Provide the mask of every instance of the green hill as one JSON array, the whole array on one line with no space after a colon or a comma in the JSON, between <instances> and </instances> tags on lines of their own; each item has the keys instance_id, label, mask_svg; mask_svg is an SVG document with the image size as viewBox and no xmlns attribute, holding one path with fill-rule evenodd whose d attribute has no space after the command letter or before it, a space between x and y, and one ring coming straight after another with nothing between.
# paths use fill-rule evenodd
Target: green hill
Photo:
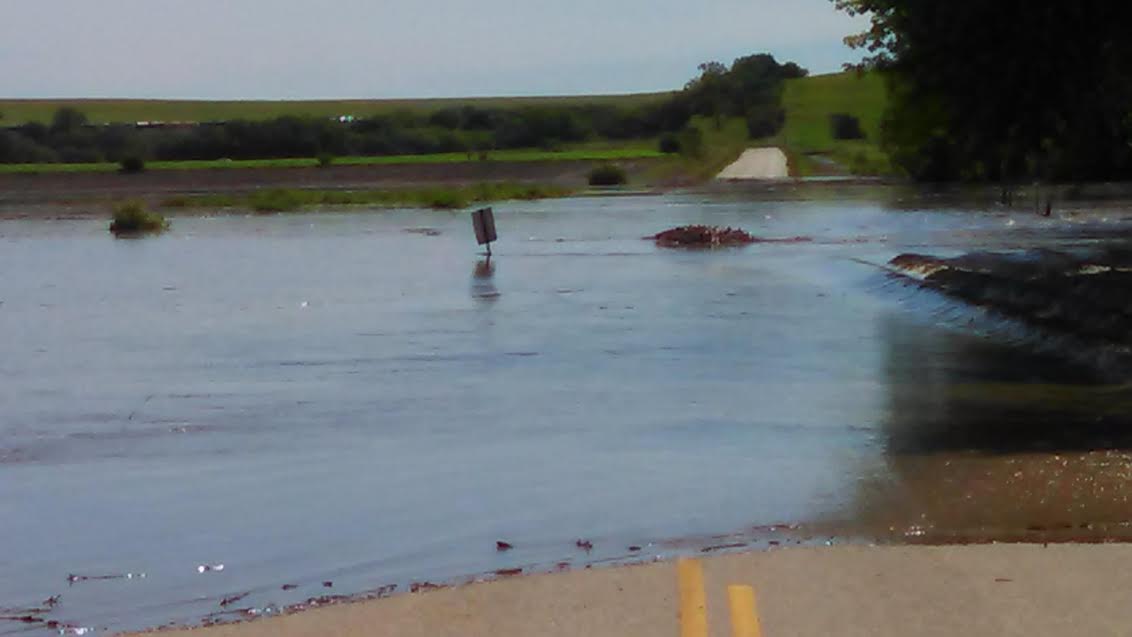
<instances>
[{"instance_id":1,"label":"green hill","mask_svg":"<svg viewBox=\"0 0 1132 637\"><path fill-rule=\"evenodd\" d=\"M403 110L432 112L446 107L470 105L484 108L547 105L557 106L587 104L641 105L666 99L670 93L645 93L640 94L583 96L497 97L429 99L317 100L294 101L284 100L252 100L230 101L186 100L97 99L0 99L0 124L10 126L31 122L49 123L54 113L61 107L71 107L82 111L91 123L130 123L142 121L179 122L198 122L236 120L265 120L287 115L312 117L369 116Z\"/></svg>"},{"instance_id":2,"label":"green hill","mask_svg":"<svg viewBox=\"0 0 1132 637\"><path fill-rule=\"evenodd\" d=\"M824 172L821 162L813 156L829 158L855 174L876 174L889 172L890 168L887 156L879 149L880 123L887 101L883 78L876 74L837 73L787 81L783 97L783 105L787 112L786 126L777 139L792 155L801 156L802 172ZM849 114L858 118L866 137L859 141L833 140L830 116L837 113Z\"/></svg>"},{"instance_id":3,"label":"green hill","mask_svg":"<svg viewBox=\"0 0 1132 637\"><path fill-rule=\"evenodd\" d=\"M678 171L692 177L709 178L748 147L760 145L781 145L790 157L794 172L800 176L819 174L883 174L891 171L888 159L879 148L880 121L887 101L883 80L876 74L837 73L786 81L782 102L787 114L785 127L776 137L750 141L742 118L725 118L717 129L715 120L698 117L692 123L703 132L703 151L701 157L678 161L664 172ZM369 116L404 109L428 112L459 105L496 106L605 104L623 107L641 105L666 99L670 92L622 95L428 99L273 101L122 100L90 99L62 100L0 100L1 125L13 126L30 121L49 122L57 108L68 106L82 110L91 122L184 121L211 121L237 119L263 120L285 115L329 117L344 115ZM572 145L565 150L631 157L656 156L656 140L638 139L624 141L598 140ZM845 141L832 138L830 115L844 113L857 117L866 136L864 140ZM51 170L114 169L108 165L35 165L5 166L2 170ZM373 161L390 162L398 158L382 158Z\"/></svg>"}]
</instances>

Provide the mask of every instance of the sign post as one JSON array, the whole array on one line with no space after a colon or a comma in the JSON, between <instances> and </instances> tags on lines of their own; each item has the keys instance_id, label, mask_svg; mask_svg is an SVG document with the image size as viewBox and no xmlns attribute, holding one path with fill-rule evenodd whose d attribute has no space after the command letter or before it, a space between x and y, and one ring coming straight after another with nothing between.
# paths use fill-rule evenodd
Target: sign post
<instances>
[{"instance_id":1,"label":"sign post","mask_svg":"<svg viewBox=\"0 0 1132 637\"><path fill-rule=\"evenodd\" d=\"M489 259L492 255L491 250L490 243L497 240L497 237L492 207L487 207L472 212L472 221L477 243L486 246L486 255Z\"/></svg>"}]
</instances>

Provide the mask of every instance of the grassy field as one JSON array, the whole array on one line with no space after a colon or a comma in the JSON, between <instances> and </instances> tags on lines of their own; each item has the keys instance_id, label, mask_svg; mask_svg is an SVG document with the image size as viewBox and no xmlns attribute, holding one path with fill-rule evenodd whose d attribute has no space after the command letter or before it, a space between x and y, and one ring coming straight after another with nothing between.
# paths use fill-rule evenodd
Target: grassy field
<instances>
[{"instance_id":1,"label":"grassy field","mask_svg":"<svg viewBox=\"0 0 1132 637\"><path fill-rule=\"evenodd\" d=\"M772 139L748 140L744 121L739 118L724 119L718 128L713 120L696 117L691 124L703 133L703 152L699 157L664 163L657 170L668 175L677 172L698 179L710 178L748 147L778 145L789 155L793 172L800 176L831 171L820 158L833 161L845 171L865 175L890 173L891 167L887 157L878 147L881 118L887 101L882 78L874 74L861 77L853 73L838 73L787 81L782 100L788 116L784 130ZM62 106L74 106L88 115L92 121L204 121L239 118L265 119L285 114L327 116L346 114L369 115L401 109L430 110L467 104L489 106L602 103L622 106L659 101L669 93L628 95L402 100L244 101L225 102L145 100L0 100L1 123L9 125L25 121L49 121L53 111ZM661 157L655 139L622 142L596 141L572 146L560 151L522 150L491 152L490 160L518 162L564 160L610 161ZM150 162L146 167L153 170L288 167L310 167L318 164L314 158L275 160ZM336 158L335 165L360 165L478 162L478 157L460 153L428 155ZM118 164L0 164L0 173L79 172L110 172L118 170ZM833 140L829 117L836 112L858 116L867 139L853 141Z\"/></svg>"},{"instance_id":2,"label":"grassy field","mask_svg":"<svg viewBox=\"0 0 1132 637\"><path fill-rule=\"evenodd\" d=\"M511 150L493 151L488 156L488 161L521 162L552 161L611 161L665 157L656 149L639 146L623 148L591 148L556 151L526 150ZM155 161L146 163L147 170L178 170L316 167L320 164L316 158L295 158L291 159L178 161ZM409 164L444 164L482 161L477 154L457 153L443 153L424 155L376 156L335 158L333 164L355 166ZM114 172L119 170L119 165L115 163L57 164L0 164L0 173L65 173L88 172Z\"/></svg>"},{"instance_id":3,"label":"grassy field","mask_svg":"<svg viewBox=\"0 0 1132 637\"><path fill-rule=\"evenodd\" d=\"M286 115L321 117L335 117L346 115L360 117L388 113L403 109L430 112L453 106L506 107L541 105L605 104L628 105L641 105L664 100L670 93L645 93L640 94L584 96L501 97L432 99L271 101L256 100L238 101L77 99L28 100L0 99L0 124L10 126L30 122L49 123L56 110L62 107L72 107L84 112L91 123L130 123L142 121L185 122L225 121L237 119L264 120Z\"/></svg>"},{"instance_id":4,"label":"grassy field","mask_svg":"<svg viewBox=\"0 0 1132 637\"><path fill-rule=\"evenodd\" d=\"M782 103L786 111L786 125L777 136L758 140L749 140L745 122L741 117L725 118L717 125L712 118L696 117L691 123L703 134L703 152L699 158L683 159L676 170L696 179L710 179L749 147L778 146L788 155L792 172L796 177L840 171L825 164L815 156L834 162L842 171L859 175L888 175L892 170L887 156L879 147L880 122L887 102L883 80L877 75L858 76L854 73L839 73L787 81ZM857 117L866 136L863 140L833 140L830 118L834 113L846 113ZM659 170L672 172L673 167L669 166Z\"/></svg>"},{"instance_id":5,"label":"grassy field","mask_svg":"<svg viewBox=\"0 0 1132 637\"><path fill-rule=\"evenodd\" d=\"M887 157L879 148L880 124L886 104L886 94L883 80L879 75L871 74L860 77L853 72L829 75L817 76L787 82L783 98L783 105L787 112L786 128L773 140L785 148L798 165L794 167L804 174L816 168L808 155L821 154L837 162L857 174L882 174L891 171ZM864 140L833 140L830 116L836 113L846 113L857 117L866 136Z\"/></svg>"}]
</instances>

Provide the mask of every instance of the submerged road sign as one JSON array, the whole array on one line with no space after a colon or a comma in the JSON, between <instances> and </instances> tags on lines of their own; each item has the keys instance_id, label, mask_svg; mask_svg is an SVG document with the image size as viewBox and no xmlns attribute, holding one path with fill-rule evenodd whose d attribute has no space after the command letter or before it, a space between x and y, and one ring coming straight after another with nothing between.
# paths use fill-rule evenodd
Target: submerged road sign
<instances>
[{"instance_id":1,"label":"submerged road sign","mask_svg":"<svg viewBox=\"0 0 1132 637\"><path fill-rule=\"evenodd\" d=\"M477 210L472 213L472 217L473 227L478 245L487 245L487 255L491 255L490 243L497 240L497 236L492 208L488 207Z\"/></svg>"}]
</instances>

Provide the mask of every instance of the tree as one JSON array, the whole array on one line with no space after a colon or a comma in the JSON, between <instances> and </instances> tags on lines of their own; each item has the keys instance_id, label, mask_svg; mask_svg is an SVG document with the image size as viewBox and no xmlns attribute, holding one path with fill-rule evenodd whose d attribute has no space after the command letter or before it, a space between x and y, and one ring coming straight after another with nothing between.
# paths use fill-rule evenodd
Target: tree
<instances>
[{"instance_id":1,"label":"tree","mask_svg":"<svg viewBox=\"0 0 1132 637\"><path fill-rule=\"evenodd\" d=\"M784 76L784 67L779 64L772 55L761 54L743 57L735 60L727 77L727 88L734 115L748 115L753 109L769 104L779 104Z\"/></svg>"},{"instance_id":2,"label":"tree","mask_svg":"<svg viewBox=\"0 0 1132 637\"><path fill-rule=\"evenodd\" d=\"M938 2L931 0L833 0L842 11L870 17L870 28L845 40L867 54L858 67L879 70L889 79L890 106L883 123L883 142L895 160L917 178L1017 180L1023 178L1099 179L1125 177L1132 168L1132 121L1132 43L1125 31L1132 15L1132 4L1095 0L1075 2L1016 0Z\"/></svg>"},{"instance_id":3,"label":"tree","mask_svg":"<svg viewBox=\"0 0 1132 637\"><path fill-rule=\"evenodd\" d=\"M685 92L691 96L694 110L702 115L713 117L717 129L721 128L728 88L727 67L721 63L716 61L701 63L698 67L700 75L686 84Z\"/></svg>"},{"instance_id":4,"label":"tree","mask_svg":"<svg viewBox=\"0 0 1132 637\"><path fill-rule=\"evenodd\" d=\"M61 107L54 113L50 130L52 134L69 134L77 131L87 124L87 119L86 115L77 109L70 107Z\"/></svg>"}]
</instances>

